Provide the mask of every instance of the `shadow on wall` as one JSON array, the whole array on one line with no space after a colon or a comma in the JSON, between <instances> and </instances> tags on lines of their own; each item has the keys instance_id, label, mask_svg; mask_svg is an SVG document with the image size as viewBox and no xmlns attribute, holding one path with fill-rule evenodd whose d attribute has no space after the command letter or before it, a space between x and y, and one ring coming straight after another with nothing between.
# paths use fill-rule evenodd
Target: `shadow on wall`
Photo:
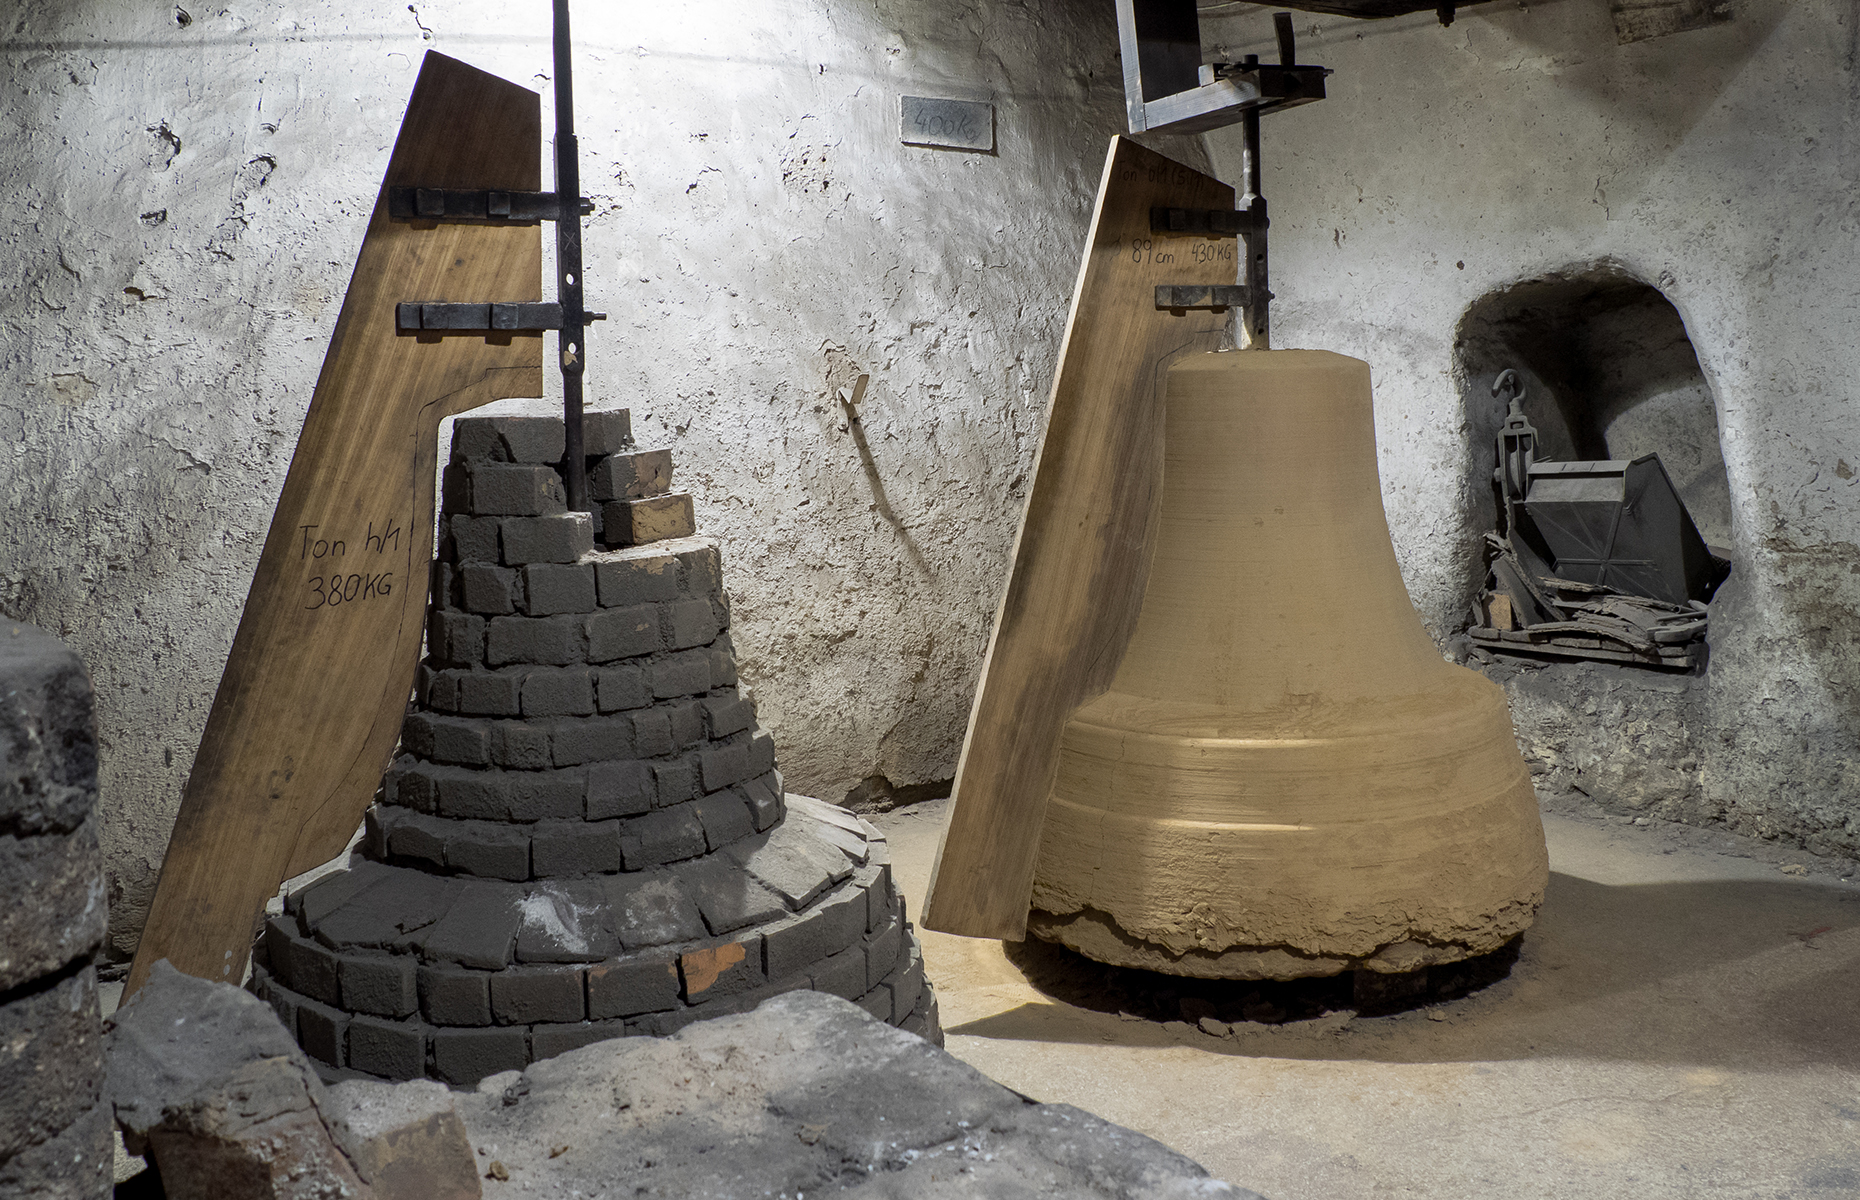
<instances>
[{"instance_id":1,"label":"shadow on wall","mask_svg":"<svg viewBox=\"0 0 1860 1200\"><path fill-rule=\"evenodd\" d=\"M1715 404L1680 314L1658 290L1613 261L1605 261L1519 282L1482 297L1469 306L1456 333L1456 362L1472 475L1467 494L1468 530L1473 540L1495 525L1496 504L1490 480L1495 463L1493 439L1505 416L1505 404L1491 395L1491 383L1504 368L1516 369L1525 382L1524 412L1539 432L1538 460L1622 460L1656 452L1707 543L1722 549L1732 546L1730 487L1721 450ZM1476 588L1479 560L1476 548L1467 554L1468 592Z\"/></svg>"}]
</instances>

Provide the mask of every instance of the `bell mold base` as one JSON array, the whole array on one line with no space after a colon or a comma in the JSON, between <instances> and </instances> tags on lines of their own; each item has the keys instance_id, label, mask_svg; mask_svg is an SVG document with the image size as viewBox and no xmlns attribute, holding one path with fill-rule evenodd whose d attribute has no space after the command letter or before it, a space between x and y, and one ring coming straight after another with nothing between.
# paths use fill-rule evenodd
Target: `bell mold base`
<instances>
[{"instance_id":1,"label":"bell mold base","mask_svg":"<svg viewBox=\"0 0 1860 1200\"><path fill-rule=\"evenodd\" d=\"M1194 949L1179 953L1127 933L1110 914L1088 907L1069 914L1057 914L1034 908L1028 913L1028 934L1064 947L1100 963L1192 978L1234 980L1286 980L1332 976L1347 971L1366 971L1376 974L1407 974L1432 966L1479 957L1500 950L1530 926L1542 901L1541 887L1535 896L1507 905L1475 939L1427 942L1404 938L1384 945L1364 956L1343 956L1312 953L1295 946L1233 946L1218 952Z\"/></svg>"}]
</instances>

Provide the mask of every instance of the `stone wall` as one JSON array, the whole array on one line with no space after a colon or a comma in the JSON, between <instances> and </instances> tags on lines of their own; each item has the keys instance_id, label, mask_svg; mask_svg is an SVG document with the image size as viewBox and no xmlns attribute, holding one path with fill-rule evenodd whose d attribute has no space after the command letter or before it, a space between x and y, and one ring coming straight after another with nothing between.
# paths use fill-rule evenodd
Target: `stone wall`
<instances>
[{"instance_id":1,"label":"stone wall","mask_svg":"<svg viewBox=\"0 0 1860 1200\"><path fill-rule=\"evenodd\" d=\"M795 789L833 798L875 775L907 789L951 776L1033 456L1106 141L1123 123L1110 4L789 0L753 5L708 1L667 7L577 5L577 100L586 194L588 304L613 315L590 336L589 402L632 409L642 442L674 448L700 518L731 561L738 648ZM0 21L0 186L15 211L0 239L0 557L0 612L58 630L83 652L97 678L115 952L133 946L185 780L420 55L433 48L542 90L549 107L548 5L459 0L363 7L318 0L133 6L100 0L21 0ZM900 145L900 95L990 100L997 108L994 153ZM870 373L856 424L835 396ZM500 410L548 411L552 396Z\"/></svg>"},{"instance_id":2,"label":"stone wall","mask_svg":"<svg viewBox=\"0 0 1860 1200\"><path fill-rule=\"evenodd\" d=\"M1505 672L1521 737L1548 787L1585 790L1598 799L1801 842L1822 853L1860 854L1860 549L1860 412L1854 402L1860 350L1851 333L1860 280L1854 183L1859 174L1860 15L1840 0L1737 0L1724 26L1618 46L1606 4L1560 2L1466 6L1448 29L1427 13L1372 24L1300 13L1300 58L1336 68L1327 100L1267 119L1265 192L1272 203L1276 345L1340 350L1372 363L1385 503L1410 592L1423 619L1442 642L1465 623L1469 572L1488 513L1489 378L1466 379L1455 338L1482 298L1532 279L1602 270L1654 286L1678 309L1714 404L1729 492L1734 573L1712 605L1711 662L1704 676L1681 685L1627 668L1561 667ZM1206 22L1206 39L1232 53L1273 54L1266 17L1243 7ZM1230 130L1208 137L1218 174L1236 176L1240 142Z\"/></svg>"}]
</instances>

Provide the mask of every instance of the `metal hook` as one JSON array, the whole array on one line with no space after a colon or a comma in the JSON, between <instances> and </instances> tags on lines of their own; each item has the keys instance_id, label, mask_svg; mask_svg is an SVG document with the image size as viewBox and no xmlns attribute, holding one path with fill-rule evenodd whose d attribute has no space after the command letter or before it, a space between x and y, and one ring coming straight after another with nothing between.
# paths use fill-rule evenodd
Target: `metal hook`
<instances>
[{"instance_id":1,"label":"metal hook","mask_svg":"<svg viewBox=\"0 0 1860 1200\"><path fill-rule=\"evenodd\" d=\"M1514 409L1519 408L1526 393L1521 377L1515 369L1506 368L1497 376L1491 386L1491 394L1498 399L1507 391L1511 391L1510 407Z\"/></svg>"}]
</instances>

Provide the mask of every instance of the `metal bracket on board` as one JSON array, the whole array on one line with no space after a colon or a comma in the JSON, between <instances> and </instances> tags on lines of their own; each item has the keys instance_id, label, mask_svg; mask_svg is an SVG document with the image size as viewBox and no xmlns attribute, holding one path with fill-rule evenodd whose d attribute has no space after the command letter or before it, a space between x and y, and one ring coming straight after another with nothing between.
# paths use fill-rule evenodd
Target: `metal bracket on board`
<instances>
[{"instance_id":1,"label":"metal bracket on board","mask_svg":"<svg viewBox=\"0 0 1860 1200\"><path fill-rule=\"evenodd\" d=\"M396 327L400 333L538 332L563 329L562 304L555 302L433 303L403 302L396 305ZM583 312L584 324L607 319L605 313Z\"/></svg>"},{"instance_id":2,"label":"metal bracket on board","mask_svg":"<svg viewBox=\"0 0 1860 1200\"><path fill-rule=\"evenodd\" d=\"M451 223L477 223L537 224L558 219L561 214L561 200L555 192L537 192L430 188L410 186L392 186L387 189L389 219L408 221L437 221ZM579 203L581 215L591 215L595 206L590 198L582 197Z\"/></svg>"},{"instance_id":3,"label":"metal bracket on board","mask_svg":"<svg viewBox=\"0 0 1860 1200\"><path fill-rule=\"evenodd\" d=\"M1192 309L1208 309L1219 312L1231 307L1245 308L1249 302L1249 289L1239 285L1158 285L1155 289L1155 307L1179 313Z\"/></svg>"}]
</instances>

